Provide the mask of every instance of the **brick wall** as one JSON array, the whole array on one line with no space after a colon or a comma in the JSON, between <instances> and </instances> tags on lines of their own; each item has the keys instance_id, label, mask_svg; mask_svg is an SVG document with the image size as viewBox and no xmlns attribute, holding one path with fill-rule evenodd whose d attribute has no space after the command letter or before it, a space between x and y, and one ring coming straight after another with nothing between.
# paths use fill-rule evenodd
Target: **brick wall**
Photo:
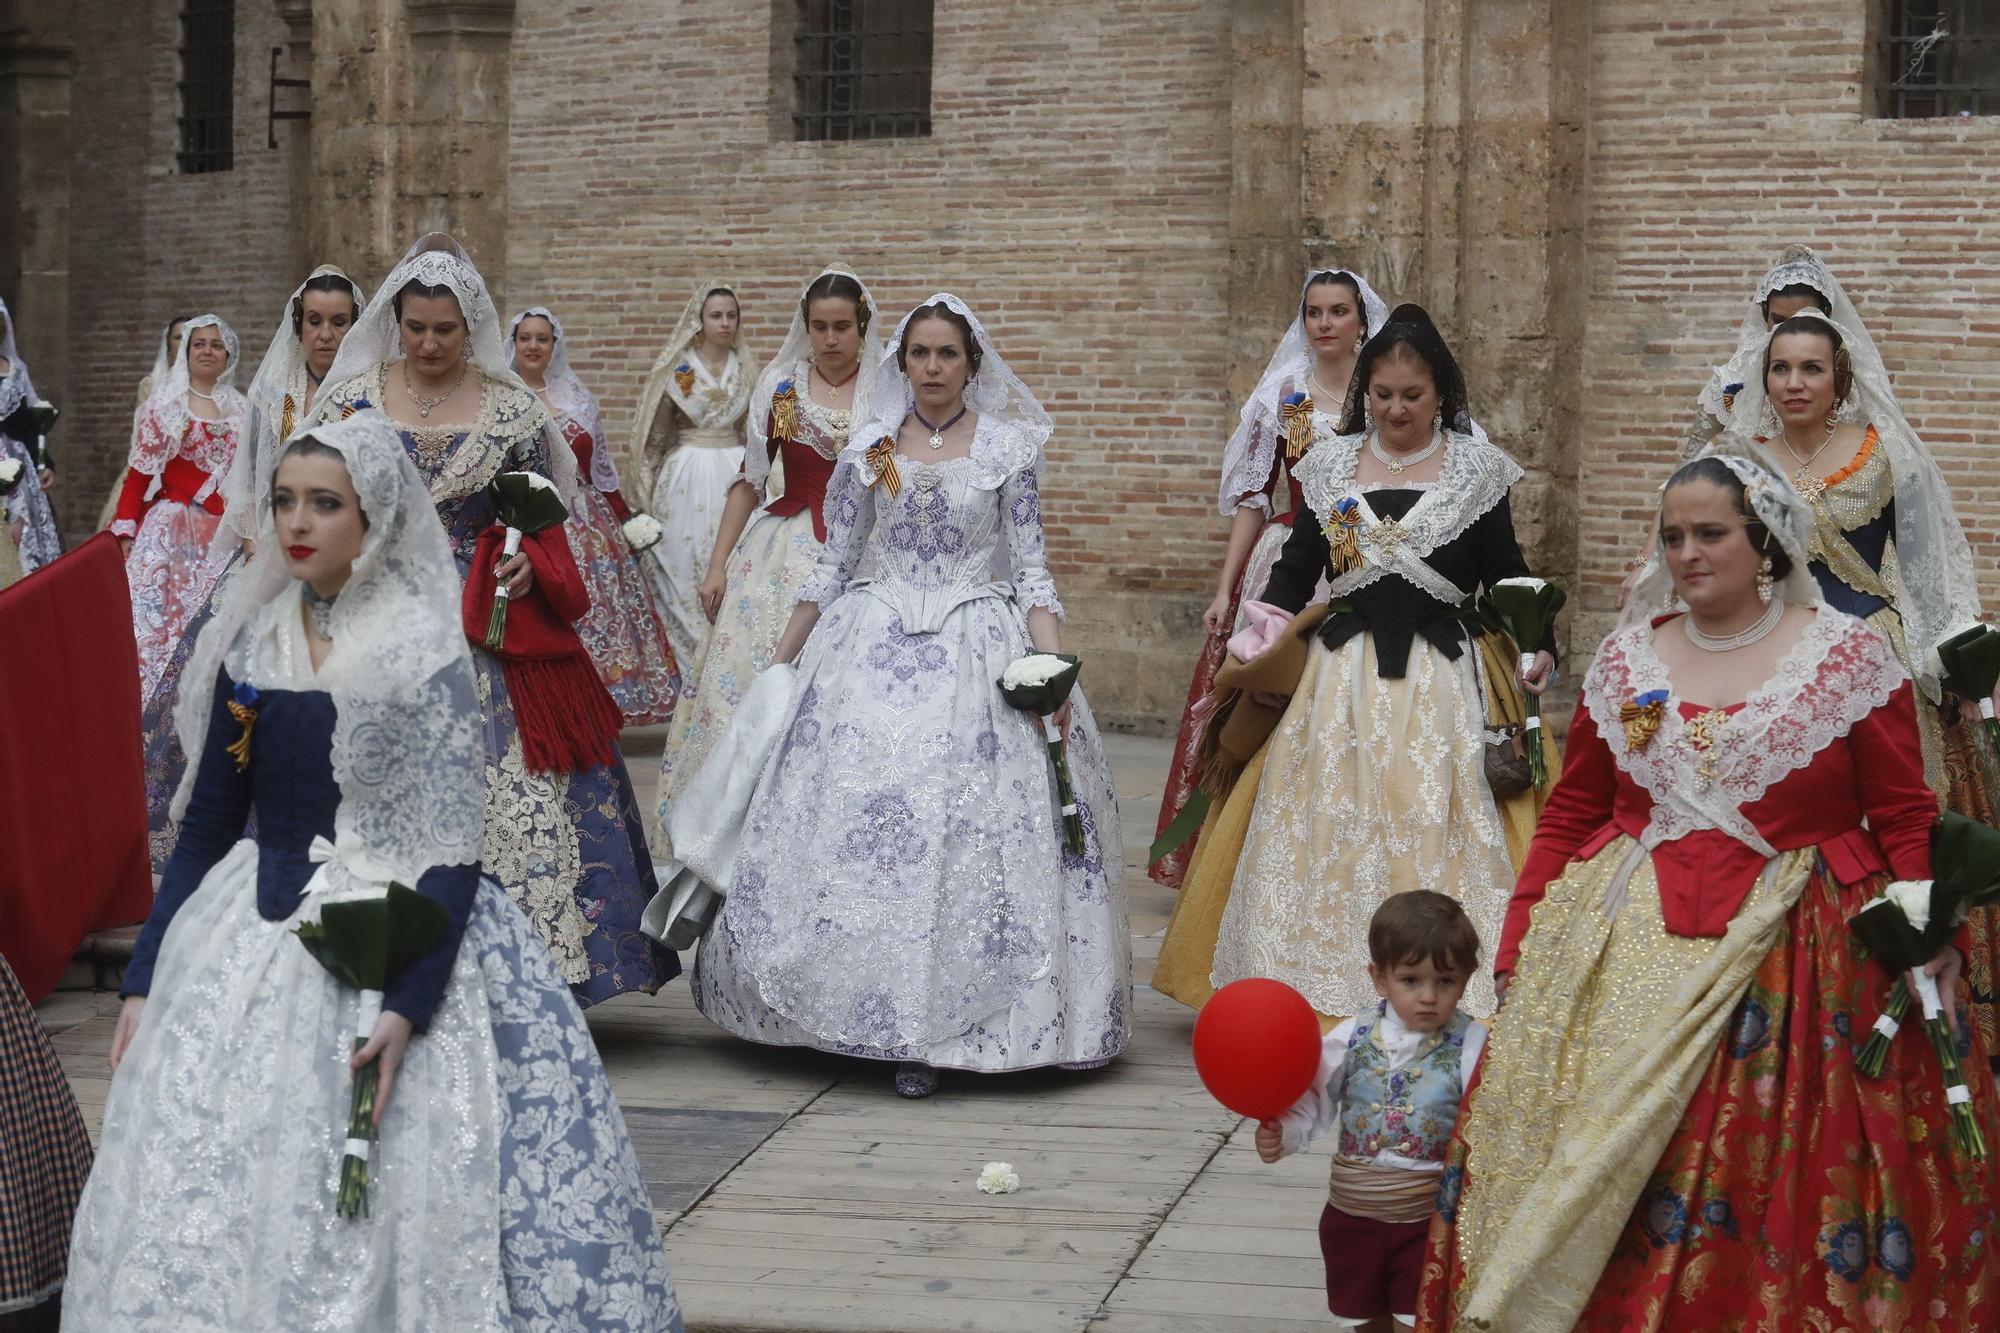
<instances>
[{"instance_id":1,"label":"brick wall","mask_svg":"<svg viewBox=\"0 0 2000 1333\"><path fill-rule=\"evenodd\" d=\"M1588 652L1608 622L1622 563L1636 552L1651 511L1651 491L1671 465L1694 398L1711 367L1729 353L1749 290L1785 243L1798 239L1821 249L1882 349L1904 407L1950 481L1981 572L1985 606L2000 606L2000 483L1993 443L2000 433L2000 225L2000 119L1897 122L1873 119L1864 100L1868 35L1864 0L1785 0L1750 11L1714 0L1676 6L1601 0L1593 9L1589 166L1587 329L1585 334L1581 543L1584 611L1572 635L1575 649Z\"/></svg>"},{"instance_id":2,"label":"brick wall","mask_svg":"<svg viewBox=\"0 0 2000 1333\"><path fill-rule=\"evenodd\" d=\"M1047 0L1002 5L943 0L937 5L932 138L850 143L774 142L770 73L773 5L732 0L522 5L513 42L509 262L503 297L509 308L544 301L563 316L577 367L599 396L622 443L643 377L698 276L715 273L744 285L747 337L767 356L776 349L798 290L826 261L845 260L866 277L890 321L937 288L955 290L979 311L999 349L1055 416L1044 502L1053 563L1071 615L1066 641L1089 655L1088 682L1102 712L1131 717L1176 713L1199 636L1198 617L1226 530L1213 508L1219 452L1235 410L1228 401L1229 13L1213 0L1073 4Z\"/></svg>"},{"instance_id":3,"label":"brick wall","mask_svg":"<svg viewBox=\"0 0 2000 1333\"><path fill-rule=\"evenodd\" d=\"M134 389L151 365L160 328L171 314L214 310L235 328L243 347L235 384L246 389L288 293L302 275L289 274L289 218L284 152L265 149L270 50L285 37L275 6L263 1L237 4L233 171L182 175L176 157L181 6L168 0L74 0L72 19L77 55L72 98L71 376L64 419L51 441L63 474L55 500L68 540L88 534L128 452Z\"/></svg>"}]
</instances>

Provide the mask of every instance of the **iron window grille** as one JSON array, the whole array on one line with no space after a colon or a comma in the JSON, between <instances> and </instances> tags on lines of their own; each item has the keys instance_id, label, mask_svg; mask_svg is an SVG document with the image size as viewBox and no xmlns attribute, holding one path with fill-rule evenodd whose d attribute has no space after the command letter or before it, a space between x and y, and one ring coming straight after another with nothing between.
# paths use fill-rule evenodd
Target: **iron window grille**
<instances>
[{"instance_id":1,"label":"iron window grille","mask_svg":"<svg viewBox=\"0 0 2000 1333\"><path fill-rule=\"evenodd\" d=\"M235 45L234 0L185 0L182 11L181 69L178 161L182 172L191 174L231 170L233 166L233 90Z\"/></svg>"},{"instance_id":2,"label":"iron window grille","mask_svg":"<svg viewBox=\"0 0 2000 1333\"><path fill-rule=\"evenodd\" d=\"M933 36L933 0L797 0L793 80L793 127L796 140L841 140L924 137L929 135Z\"/></svg>"},{"instance_id":3,"label":"iron window grille","mask_svg":"<svg viewBox=\"0 0 2000 1333\"><path fill-rule=\"evenodd\" d=\"M1908 119L2000 115L2000 0L1886 0L1884 34L1878 45L1877 113L1881 118Z\"/></svg>"}]
</instances>

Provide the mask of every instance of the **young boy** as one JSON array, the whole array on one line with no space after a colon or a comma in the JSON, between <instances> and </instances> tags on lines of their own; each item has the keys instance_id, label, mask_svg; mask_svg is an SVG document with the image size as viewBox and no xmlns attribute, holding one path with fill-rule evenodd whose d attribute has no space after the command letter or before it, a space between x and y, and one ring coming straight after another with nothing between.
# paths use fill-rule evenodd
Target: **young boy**
<instances>
[{"instance_id":1,"label":"young boy","mask_svg":"<svg viewBox=\"0 0 2000 1333\"><path fill-rule=\"evenodd\" d=\"M1316 1084L1279 1120L1260 1123L1255 1140L1266 1164L1303 1148L1337 1124L1340 1133L1320 1228L1330 1311L1366 1333L1413 1327L1422 1262L1444 1160L1462 1097L1486 1038L1486 1028L1456 1008L1480 953L1477 932L1455 899L1422 889L1391 896L1375 913L1369 924L1370 976L1382 1001L1375 1009L1339 1023L1324 1039Z\"/></svg>"}]
</instances>

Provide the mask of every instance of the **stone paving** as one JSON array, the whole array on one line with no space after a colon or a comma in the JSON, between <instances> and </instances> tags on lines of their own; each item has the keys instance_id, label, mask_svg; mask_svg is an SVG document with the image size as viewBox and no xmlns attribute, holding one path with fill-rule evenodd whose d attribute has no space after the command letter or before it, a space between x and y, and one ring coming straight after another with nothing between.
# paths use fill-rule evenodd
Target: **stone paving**
<instances>
[{"instance_id":1,"label":"stone paving","mask_svg":"<svg viewBox=\"0 0 2000 1333\"><path fill-rule=\"evenodd\" d=\"M924 1103L894 1097L887 1066L741 1043L704 1022L677 981L655 998L628 996L590 1011L590 1021L638 1147L691 1330L852 1330L872 1333L1208 1330L1268 1333L1328 1328L1315 1228L1325 1189L1324 1147L1269 1169L1255 1158L1250 1125L1217 1106L1200 1087L1188 1057L1192 1013L1144 987L1173 898L1142 873L1170 745L1162 739L1107 736L1121 798L1138 988L1131 1050L1105 1071L951 1078ZM107 1085L103 1059L117 1004L108 993L61 991L41 1008L94 1133ZM642 731L627 736L633 776L648 800L659 737ZM984 1162L1010 1161L1022 1180L1018 1193L988 1197L973 1186Z\"/></svg>"}]
</instances>

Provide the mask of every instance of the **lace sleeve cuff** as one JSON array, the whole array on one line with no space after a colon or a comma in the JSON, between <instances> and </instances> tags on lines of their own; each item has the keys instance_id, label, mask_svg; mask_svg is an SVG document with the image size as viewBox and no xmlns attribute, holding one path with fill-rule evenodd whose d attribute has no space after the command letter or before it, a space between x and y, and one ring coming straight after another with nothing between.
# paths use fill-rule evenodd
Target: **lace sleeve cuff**
<instances>
[{"instance_id":1,"label":"lace sleeve cuff","mask_svg":"<svg viewBox=\"0 0 2000 1333\"><path fill-rule=\"evenodd\" d=\"M135 520L128 519L118 519L112 523L109 530L114 536L127 537L135 537L138 526Z\"/></svg>"},{"instance_id":2,"label":"lace sleeve cuff","mask_svg":"<svg viewBox=\"0 0 2000 1333\"><path fill-rule=\"evenodd\" d=\"M1064 609L1056 591L1053 580L1046 568L1023 570L1016 581L1015 596L1017 604L1023 612L1038 607L1049 611L1060 620L1064 618Z\"/></svg>"},{"instance_id":3,"label":"lace sleeve cuff","mask_svg":"<svg viewBox=\"0 0 2000 1333\"><path fill-rule=\"evenodd\" d=\"M802 584L794 603L812 603L823 608L836 599L845 589L847 581L836 566L822 560Z\"/></svg>"}]
</instances>

